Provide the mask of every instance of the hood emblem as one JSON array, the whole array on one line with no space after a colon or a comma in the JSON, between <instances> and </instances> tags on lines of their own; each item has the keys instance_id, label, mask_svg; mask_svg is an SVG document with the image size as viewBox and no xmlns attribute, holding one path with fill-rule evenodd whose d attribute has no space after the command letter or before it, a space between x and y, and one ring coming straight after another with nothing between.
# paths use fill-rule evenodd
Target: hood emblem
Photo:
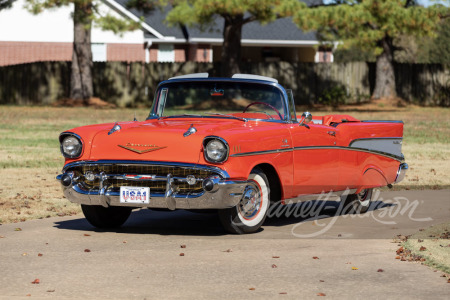
<instances>
[{"instance_id":1,"label":"hood emblem","mask_svg":"<svg viewBox=\"0 0 450 300\"><path fill-rule=\"evenodd\" d=\"M118 146L128 150L132 151L136 153L141 154L158 150L166 148L166 146L162 147L156 146L158 145L146 144L138 144L128 143L125 145L118 145Z\"/></svg>"}]
</instances>

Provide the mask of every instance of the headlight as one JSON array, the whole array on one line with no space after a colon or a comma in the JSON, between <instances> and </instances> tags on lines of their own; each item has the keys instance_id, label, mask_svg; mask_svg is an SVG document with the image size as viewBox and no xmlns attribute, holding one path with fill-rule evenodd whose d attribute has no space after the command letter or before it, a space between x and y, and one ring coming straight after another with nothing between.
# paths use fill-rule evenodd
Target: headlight
<instances>
[{"instance_id":1,"label":"headlight","mask_svg":"<svg viewBox=\"0 0 450 300\"><path fill-rule=\"evenodd\" d=\"M216 163L220 163L225 161L228 157L228 146L225 141L219 138L211 138L209 139L205 139L204 145L204 149L205 159L209 162Z\"/></svg>"},{"instance_id":2,"label":"headlight","mask_svg":"<svg viewBox=\"0 0 450 300\"><path fill-rule=\"evenodd\" d=\"M82 151L82 145L81 140L77 137L73 135L68 135L64 137L63 138L61 142L61 151L64 157L71 158L76 158L80 156Z\"/></svg>"}]
</instances>

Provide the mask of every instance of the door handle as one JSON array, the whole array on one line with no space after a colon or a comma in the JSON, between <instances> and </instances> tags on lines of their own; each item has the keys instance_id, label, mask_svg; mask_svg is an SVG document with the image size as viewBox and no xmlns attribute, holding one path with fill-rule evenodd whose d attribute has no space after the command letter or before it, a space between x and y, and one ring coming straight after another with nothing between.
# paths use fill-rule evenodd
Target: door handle
<instances>
[{"instance_id":1,"label":"door handle","mask_svg":"<svg viewBox=\"0 0 450 300\"><path fill-rule=\"evenodd\" d=\"M328 134L332 136L336 136L336 132L334 131L327 131Z\"/></svg>"}]
</instances>

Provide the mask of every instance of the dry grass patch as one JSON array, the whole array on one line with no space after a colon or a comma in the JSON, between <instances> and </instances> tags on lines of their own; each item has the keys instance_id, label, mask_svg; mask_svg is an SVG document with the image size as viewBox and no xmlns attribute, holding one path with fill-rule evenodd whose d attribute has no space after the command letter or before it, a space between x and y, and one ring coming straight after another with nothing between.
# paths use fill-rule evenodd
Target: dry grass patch
<instances>
[{"instance_id":1,"label":"dry grass patch","mask_svg":"<svg viewBox=\"0 0 450 300\"><path fill-rule=\"evenodd\" d=\"M442 271L446 273L450 276L450 223L446 223L444 224L436 225L421 231L409 237L408 240L403 243L403 247L411 251L411 255L419 256L425 258L424 264L425 264Z\"/></svg>"},{"instance_id":2,"label":"dry grass patch","mask_svg":"<svg viewBox=\"0 0 450 300\"><path fill-rule=\"evenodd\" d=\"M63 195L60 184L55 179L56 175L60 169L54 168L29 168L25 169L19 168L0 169L0 176L2 183L0 189L0 223L4 223L19 222L31 219L36 219L57 216L61 216L77 214L81 211L79 205L70 203Z\"/></svg>"},{"instance_id":3,"label":"dry grass patch","mask_svg":"<svg viewBox=\"0 0 450 300\"><path fill-rule=\"evenodd\" d=\"M402 150L405 156L406 160L410 167L403 181L398 184L398 186L412 186L418 188L422 187L429 188L446 188L450 187L450 149L449 144L430 144L404 143Z\"/></svg>"}]
</instances>

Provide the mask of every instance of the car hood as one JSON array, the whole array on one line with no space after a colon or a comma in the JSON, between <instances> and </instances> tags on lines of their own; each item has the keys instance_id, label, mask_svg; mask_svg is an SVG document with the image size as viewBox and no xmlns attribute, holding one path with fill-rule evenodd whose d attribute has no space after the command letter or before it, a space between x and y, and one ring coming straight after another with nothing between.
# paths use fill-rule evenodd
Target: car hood
<instances>
[{"instance_id":1,"label":"car hood","mask_svg":"<svg viewBox=\"0 0 450 300\"><path fill-rule=\"evenodd\" d=\"M101 125L96 134L91 138L89 155L88 159L93 160L138 160L161 161L184 162L198 163L202 150L202 140L207 136L219 134L224 131L228 132L234 128L242 128L244 122L239 120L217 119L200 120L172 119L161 120L152 120L141 122L129 122L119 123L121 129L111 134L107 134L115 124L105 124ZM182 136L191 125L195 127L197 132L186 137Z\"/></svg>"}]
</instances>

